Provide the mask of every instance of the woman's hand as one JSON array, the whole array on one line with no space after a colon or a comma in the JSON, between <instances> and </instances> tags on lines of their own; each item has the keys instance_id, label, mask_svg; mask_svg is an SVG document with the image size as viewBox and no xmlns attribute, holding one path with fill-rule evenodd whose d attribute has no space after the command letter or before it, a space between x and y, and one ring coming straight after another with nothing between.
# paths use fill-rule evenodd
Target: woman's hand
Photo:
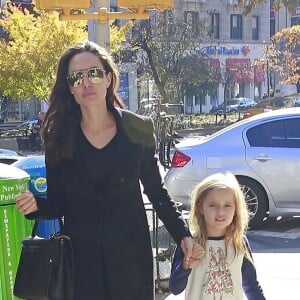
<instances>
[{"instance_id":1,"label":"woman's hand","mask_svg":"<svg viewBox=\"0 0 300 300\"><path fill-rule=\"evenodd\" d=\"M38 211L37 202L33 195L30 191L23 191L23 192L15 197L17 207L22 214L26 215L33 212Z\"/></svg>"},{"instance_id":2,"label":"woman's hand","mask_svg":"<svg viewBox=\"0 0 300 300\"><path fill-rule=\"evenodd\" d=\"M193 247L192 256L190 260L189 265L187 266L183 264L183 267L186 268L192 268L200 264L200 263L202 259L205 254L205 250L204 249L200 244L196 243L195 243Z\"/></svg>"},{"instance_id":3,"label":"woman's hand","mask_svg":"<svg viewBox=\"0 0 300 300\"><path fill-rule=\"evenodd\" d=\"M181 247L184 253L183 266L184 269L188 269L194 267L200 263L205 253L205 252L202 246L194 241L191 237L185 237L181 242Z\"/></svg>"}]
</instances>

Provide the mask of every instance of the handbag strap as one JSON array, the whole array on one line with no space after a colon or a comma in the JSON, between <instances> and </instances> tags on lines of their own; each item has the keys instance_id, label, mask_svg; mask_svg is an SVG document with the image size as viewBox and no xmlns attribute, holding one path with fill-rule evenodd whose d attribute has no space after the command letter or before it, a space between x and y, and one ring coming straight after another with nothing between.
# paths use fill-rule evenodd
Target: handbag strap
<instances>
[{"instance_id":1,"label":"handbag strap","mask_svg":"<svg viewBox=\"0 0 300 300\"><path fill-rule=\"evenodd\" d=\"M32 229L31 236L33 238L38 235L38 230L39 220L35 220L34 225ZM64 226L62 219L62 218L57 219L59 220L60 232L61 232ZM58 233L57 231L56 233Z\"/></svg>"}]
</instances>

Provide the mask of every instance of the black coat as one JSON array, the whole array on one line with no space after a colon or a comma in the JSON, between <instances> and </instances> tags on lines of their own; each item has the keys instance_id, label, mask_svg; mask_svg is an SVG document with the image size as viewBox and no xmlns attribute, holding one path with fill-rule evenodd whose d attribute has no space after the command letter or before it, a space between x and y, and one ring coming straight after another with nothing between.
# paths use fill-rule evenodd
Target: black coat
<instances>
[{"instance_id":1,"label":"black coat","mask_svg":"<svg viewBox=\"0 0 300 300\"><path fill-rule=\"evenodd\" d=\"M76 153L75 157L72 161L64 160L55 168L48 166L46 158L47 176L47 200L37 198L39 213L30 214L29 218L51 218L64 215L64 230L72 239L75 257L75 300L154 300L153 267L152 250L148 225L140 187L140 180L143 185L144 192L148 197L157 213L177 243L185 236L189 235L188 230L163 185L155 155L155 140L153 134L153 125L150 118L142 117L123 110L114 110L117 126L117 135L105 149L98 150L94 148L87 142L80 129L78 131ZM97 151L102 151L100 156Z\"/></svg>"}]
</instances>

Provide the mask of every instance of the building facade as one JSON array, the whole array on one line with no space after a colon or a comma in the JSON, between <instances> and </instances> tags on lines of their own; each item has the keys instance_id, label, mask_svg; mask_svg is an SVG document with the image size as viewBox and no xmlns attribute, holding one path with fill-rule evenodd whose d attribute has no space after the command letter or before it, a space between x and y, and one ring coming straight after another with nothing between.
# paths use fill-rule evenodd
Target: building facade
<instances>
[{"instance_id":1,"label":"building facade","mask_svg":"<svg viewBox=\"0 0 300 300\"><path fill-rule=\"evenodd\" d=\"M271 36L275 34L277 32L285 28L287 28L296 25L300 25L300 0L297 0L296 7L294 12L289 12L287 8L281 5L279 9L275 10L273 5L275 0L271 0L270 3L270 34Z\"/></svg>"},{"instance_id":2,"label":"building facade","mask_svg":"<svg viewBox=\"0 0 300 300\"><path fill-rule=\"evenodd\" d=\"M280 79L273 75L271 82L269 73L255 64L263 55L272 35L284 28L299 24L300 6L300 0L294 12L290 12L282 4L280 8L274 8L273 4L274 0L263 1L247 15L243 15L243 8L237 6L238 1L234 0L174 0L173 17L192 26L197 24L200 20L205 21L206 27L210 28L210 32L206 42L199 44L199 49L204 49L205 54L210 57L213 62L214 67L219 68L222 75L214 96L185 96L184 100L186 113L209 112L211 108L224 102L225 99L229 99L237 96L255 99L261 99L265 92L271 91L283 96L295 92L295 86L282 86L279 82ZM225 74L229 70L232 74L232 79L230 83L226 82ZM150 86L148 82L145 86ZM281 93L277 93L281 89Z\"/></svg>"},{"instance_id":3,"label":"building facade","mask_svg":"<svg viewBox=\"0 0 300 300\"><path fill-rule=\"evenodd\" d=\"M177 18L181 18L185 22L196 23L199 19L205 20L205 24L210 30L210 34L207 38L207 44L201 45L206 55L214 61L214 66L220 68L221 78L214 96L212 97L208 95L202 99L198 99L197 96L191 97L185 99L185 109L187 113L198 112L201 105L201 112L209 112L212 107L222 103L224 99L229 99L237 96L255 99L260 98L267 87L266 77L262 70L254 67L256 60L260 59L264 51L264 48L270 39L270 5L269 1L264 1L260 4L247 15L243 15L243 8L236 7L237 1L231 0L177 0L175 3L174 13ZM230 69L232 76L230 84L226 84L225 74ZM244 73L242 77L239 73Z\"/></svg>"}]
</instances>

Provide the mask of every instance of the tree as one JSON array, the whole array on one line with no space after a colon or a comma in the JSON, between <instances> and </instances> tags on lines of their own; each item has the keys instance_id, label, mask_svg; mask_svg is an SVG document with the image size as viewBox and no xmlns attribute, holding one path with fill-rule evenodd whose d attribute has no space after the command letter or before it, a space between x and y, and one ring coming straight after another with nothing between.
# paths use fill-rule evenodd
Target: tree
<instances>
[{"instance_id":1,"label":"tree","mask_svg":"<svg viewBox=\"0 0 300 300\"><path fill-rule=\"evenodd\" d=\"M34 10L34 15L27 10L9 4L7 9L2 9L3 19L0 20L0 25L6 33L6 38L0 39L0 89L4 96L9 96L13 99L21 99L28 100L34 97L41 99L46 99L54 80L58 60L63 51L73 44L83 41L87 39L86 21L59 21L58 12L42 12ZM125 39L125 35L129 25L119 28L116 26L111 26L111 52L119 50L121 44Z\"/></svg>"},{"instance_id":2,"label":"tree","mask_svg":"<svg viewBox=\"0 0 300 300\"><path fill-rule=\"evenodd\" d=\"M133 28L133 33L129 42L130 48L135 50L136 59L138 63L139 71L139 76L148 76L148 78L153 78L159 92L164 102L177 102L183 99L184 93L187 87L192 88L192 86L209 80L204 73L198 70L212 67L207 62L209 61L207 55L200 49L202 38L207 35L208 30L205 26L204 21L197 20L193 20L192 25L187 19L185 22L175 19L171 11L166 11L162 13L155 12L149 20L137 22ZM187 86L188 79L194 80Z\"/></svg>"},{"instance_id":3,"label":"tree","mask_svg":"<svg viewBox=\"0 0 300 300\"><path fill-rule=\"evenodd\" d=\"M60 22L57 13L41 13L35 16L25 9L24 11L17 7L11 5L6 9L2 10L4 17L0 22L0 24L8 34L8 41L3 38L0 42L0 49L1 53L0 62L0 90L2 90L4 95L8 95L15 99L28 99L35 97L42 99L46 98L53 80L58 59L62 52L68 47L76 42L82 41L87 38L84 22Z\"/></svg>"},{"instance_id":4,"label":"tree","mask_svg":"<svg viewBox=\"0 0 300 300\"><path fill-rule=\"evenodd\" d=\"M120 27L113 24L113 22L112 20L110 27L110 51L113 56L118 55L120 56L124 47L123 45L126 41L126 35L129 30L130 30L132 26L132 22L129 22L124 25Z\"/></svg>"},{"instance_id":5,"label":"tree","mask_svg":"<svg viewBox=\"0 0 300 300\"><path fill-rule=\"evenodd\" d=\"M273 9L275 10L279 10L281 6L283 6L287 8L289 12L295 12L296 8L297 6L298 8L298 0L274 0L273 3ZM245 8L244 9L244 14L246 15L250 13L257 5L266 0L238 0L236 6Z\"/></svg>"},{"instance_id":6,"label":"tree","mask_svg":"<svg viewBox=\"0 0 300 300\"><path fill-rule=\"evenodd\" d=\"M218 85L221 80L220 65L213 65L214 60L204 56L200 60L197 54L190 54L182 59L183 69L184 70L183 74L182 79L185 85L185 95L189 98L195 96L199 101L199 105L200 109L199 113L202 113L202 99L207 95L213 95ZM199 73L201 74L199 77Z\"/></svg>"},{"instance_id":7,"label":"tree","mask_svg":"<svg viewBox=\"0 0 300 300\"><path fill-rule=\"evenodd\" d=\"M272 38L271 44L267 47L266 54L266 59L276 72L280 75L282 79L282 83L291 84L298 84L300 80L300 25L296 25L289 28L286 28L275 34Z\"/></svg>"},{"instance_id":8,"label":"tree","mask_svg":"<svg viewBox=\"0 0 300 300\"><path fill-rule=\"evenodd\" d=\"M222 69L224 70L222 78L223 79L224 91L224 119L228 118L227 117L227 100L226 94L227 90L233 86L236 82L247 82L252 81L253 77L252 79L253 74L249 59L240 60L231 59L227 59L226 64Z\"/></svg>"}]
</instances>

